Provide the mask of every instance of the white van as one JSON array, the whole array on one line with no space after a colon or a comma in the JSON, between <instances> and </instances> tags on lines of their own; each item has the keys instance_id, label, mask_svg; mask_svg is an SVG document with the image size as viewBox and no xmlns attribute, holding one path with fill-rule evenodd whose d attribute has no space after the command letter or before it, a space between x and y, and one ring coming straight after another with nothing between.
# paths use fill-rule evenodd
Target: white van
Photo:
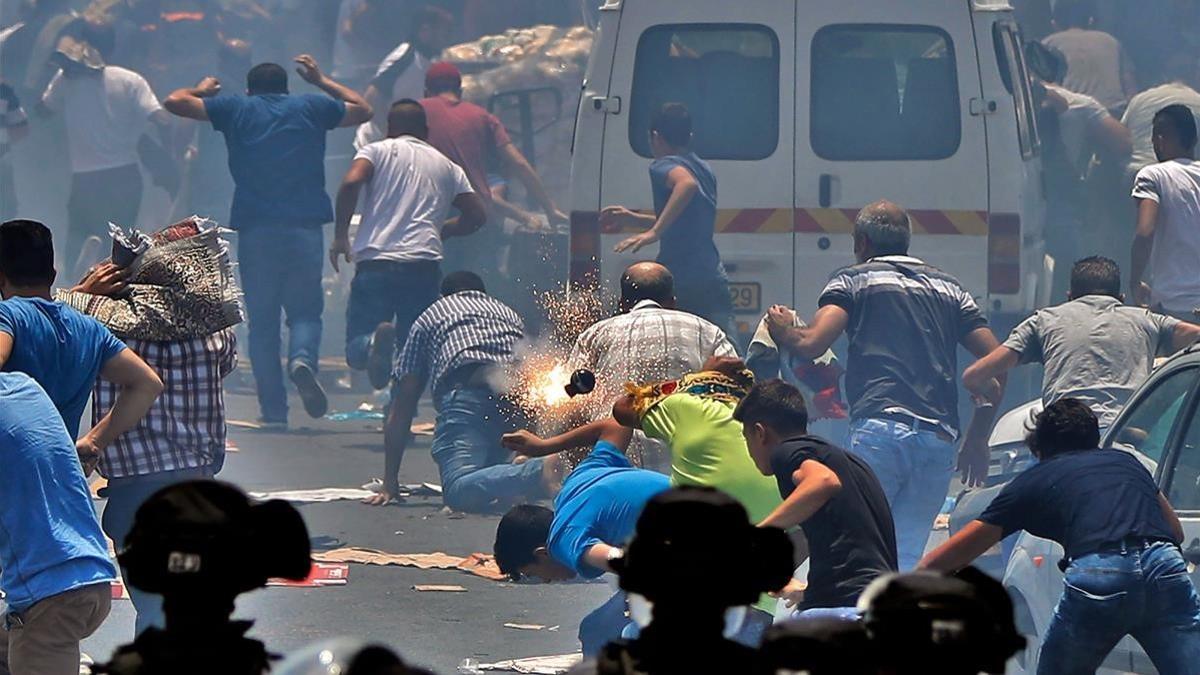
<instances>
[{"instance_id":1,"label":"white van","mask_svg":"<svg viewBox=\"0 0 1200 675\"><path fill-rule=\"evenodd\" d=\"M599 23L578 112L572 158L570 280L578 284L597 279L612 289L631 256L612 253L623 232L600 232L597 211L610 204L651 211L649 117L664 101L687 103L694 120L695 150L711 163L720 184L716 241L729 275L740 330L745 333L770 303L792 304L809 317L831 272L854 262L851 233L856 210L877 199L888 198L909 209L914 227L913 254L957 276L991 314L1025 315L1046 299L1042 228L1044 201L1040 180L1039 142L1018 29L1007 0L607 0L598 13Z\"/></svg>"}]
</instances>

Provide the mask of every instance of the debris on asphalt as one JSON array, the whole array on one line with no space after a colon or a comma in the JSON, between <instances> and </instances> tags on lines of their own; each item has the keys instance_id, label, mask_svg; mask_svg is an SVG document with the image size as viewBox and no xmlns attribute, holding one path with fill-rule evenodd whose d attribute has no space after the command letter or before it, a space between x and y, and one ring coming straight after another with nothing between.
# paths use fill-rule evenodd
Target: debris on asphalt
<instances>
[{"instance_id":1,"label":"debris on asphalt","mask_svg":"<svg viewBox=\"0 0 1200 675\"><path fill-rule=\"evenodd\" d=\"M412 587L413 590L420 592L443 592L464 593L468 591L464 586L455 585L426 584L417 584Z\"/></svg>"},{"instance_id":2,"label":"debris on asphalt","mask_svg":"<svg viewBox=\"0 0 1200 675\"><path fill-rule=\"evenodd\" d=\"M252 492L248 495L255 500L262 501L277 499L297 503L324 503L342 500L361 501L382 492L382 480L373 479L359 488L324 488ZM402 499L409 497L436 497L442 494L442 486L432 483L401 485L398 497Z\"/></svg>"},{"instance_id":3,"label":"debris on asphalt","mask_svg":"<svg viewBox=\"0 0 1200 675\"><path fill-rule=\"evenodd\" d=\"M513 623L504 623L503 627L516 630L529 631L538 631L547 630L547 626L538 624L529 624Z\"/></svg>"},{"instance_id":4,"label":"debris on asphalt","mask_svg":"<svg viewBox=\"0 0 1200 675\"><path fill-rule=\"evenodd\" d=\"M581 653L569 654L506 660L494 663L483 663L473 666L481 671L491 671L512 672L533 675L563 675L584 661Z\"/></svg>"},{"instance_id":5,"label":"debris on asphalt","mask_svg":"<svg viewBox=\"0 0 1200 675\"><path fill-rule=\"evenodd\" d=\"M233 427L248 429L259 430L263 428L261 424L256 422L232 419L227 419L226 424Z\"/></svg>"},{"instance_id":6,"label":"debris on asphalt","mask_svg":"<svg viewBox=\"0 0 1200 675\"><path fill-rule=\"evenodd\" d=\"M499 569L493 557L489 555L478 553L463 557L449 555L441 552L408 554L389 553L373 549L358 547L346 547L332 550L313 553L313 560L320 562L354 563L385 566L392 565L410 567L421 569L436 569L459 570L480 577L496 581L504 581L508 579Z\"/></svg>"},{"instance_id":7,"label":"debris on asphalt","mask_svg":"<svg viewBox=\"0 0 1200 675\"><path fill-rule=\"evenodd\" d=\"M313 562L309 575L303 580L298 581L274 578L268 580L267 587L294 587L307 588L344 585L348 584L349 564L334 564L319 562Z\"/></svg>"}]
</instances>

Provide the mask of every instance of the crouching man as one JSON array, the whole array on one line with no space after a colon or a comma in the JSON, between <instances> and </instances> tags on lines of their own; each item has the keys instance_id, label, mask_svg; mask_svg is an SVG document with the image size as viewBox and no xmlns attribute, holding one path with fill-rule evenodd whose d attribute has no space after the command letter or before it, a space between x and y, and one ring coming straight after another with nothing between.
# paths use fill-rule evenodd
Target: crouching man
<instances>
[{"instance_id":1,"label":"crouching man","mask_svg":"<svg viewBox=\"0 0 1200 675\"><path fill-rule=\"evenodd\" d=\"M516 506L505 515L498 526L494 552L501 571L514 579L529 577L548 582L569 580L578 576L596 578L612 570L610 562L622 554L622 548L632 535L642 509L651 498L670 488L668 476L633 466L624 453L633 433L610 418L587 425L554 440L570 447L589 442L594 444L592 451L566 478L554 504L554 510L530 504ZM624 592L620 592L582 621L579 634L585 656L594 656L602 646L619 637L629 622L625 615L626 605Z\"/></svg>"},{"instance_id":2,"label":"crouching man","mask_svg":"<svg viewBox=\"0 0 1200 675\"><path fill-rule=\"evenodd\" d=\"M1038 463L1012 480L980 516L923 559L920 567L950 572L964 567L1008 535L1020 530L1060 543L1064 549L1065 588L1046 633L1037 667L1040 675L1092 674L1126 634L1137 640L1160 673L1167 675L1193 674L1200 659L1200 601L1179 546L1184 537L1181 522L1145 467L1130 453L1116 449L1097 449L1100 439L1096 415L1079 399L1064 398L1046 407L1025 439Z\"/></svg>"},{"instance_id":3,"label":"crouching man","mask_svg":"<svg viewBox=\"0 0 1200 675\"><path fill-rule=\"evenodd\" d=\"M795 605L800 617L831 616L855 619L858 597L875 578L897 570L897 547L891 511L880 483L865 461L807 432L808 413L800 390L780 380L770 380L752 388L733 414L741 424L749 452L761 474L776 477L783 503L758 523L760 527L776 527L786 530L800 526L809 544L810 560L807 590L801 590L797 581L784 590L788 605Z\"/></svg>"},{"instance_id":4,"label":"crouching man","mask_svg":"<svg viewBox=\"0 0 1200 675\"><path fill-rule=\"evenodd\" d=\"M510 307L487 294L483 281L472 272L455 272L443 279L440 299L418 316L410 331L395 365L393 395L384 430L385 458L384 492L365 500L371 505L385 505L399 498L399 468L411 434L411 425L421 395L427 384L431 384L437 415L431 453L439 468L445 504L456 511L487 512L498 506L545 496L544 459L535 459L518 464L512 462L512 454L499 443L504 432L513 430L501 405L500 395L492 386L496 369L515 360L517 347L524 339L524 324Z\"/></svg>"}]
</instances>

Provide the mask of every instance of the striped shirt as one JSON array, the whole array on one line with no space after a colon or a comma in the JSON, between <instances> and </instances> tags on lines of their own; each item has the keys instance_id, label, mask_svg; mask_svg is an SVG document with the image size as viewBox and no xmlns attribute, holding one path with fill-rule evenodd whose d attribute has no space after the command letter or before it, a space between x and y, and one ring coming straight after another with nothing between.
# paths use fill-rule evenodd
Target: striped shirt
<instances>
[{"instance_id":1,"label":"striped shirt","mask_svg":"<svg viewBox=\"0 0 1200 675\"><path fill-rule=\"evenodd\" d=\"M223 380L236 368L236 337L231 327L204 338L164 342L129 340L126 345L159 374L165 387L147 414L135 428L120 436L104 450L99 463L100 473L107 478L124 478L177 470L208 467L218 471L225 458L226 431ZM92 419L94 424L112 408L120 388L102 379L97 381L93 393Z\"/></svg>"},{"instance_id":2,"label":"striped shirt","mask_svg":"<svg viewBox=\"0 0 1200 675\"><path fill-rule=\"evenodd\" d=\"M849 339L846 384L853 420L865 419L887 413L898 413L939 424L954 436L959 431L957 347L961 340L974 330L988 325L972 295L953 277L915 258L904 256L885 256L836 271L820 296L819 306L836 305L848 313L847 335Z\"/></svg>"},{"instance_id":3,"label":"striped shirt","mask_svg":"<svg viewBox=\"0 0 1200 675\"><path fill-rule=\"evenodd\" d=\"M586 415L593 420L611 416L613 401L624 393L624 383L631 382L642 384L677 379L689 373L699 371L708 359L715 356L738 357L736 349L725 333L714 324L694 314L664 308L652 300L642 300L628 312L597 322L578 336L569 360L572 370L582 368L595 372L597 385L592 395L585 397ZM669 468L670 458L663 444L637 434L631 445L629 454L636 464L648 468ZM569 466L584 459L587 449L576 449L565 454Z\"/></svg>"},{"instance_id":4,"label":"striped shirt","mask_svg":"<svg viewBox=\"0 0 1200 675\"><path fill-rule=\"evenodd\" d=\"M442 394L444 378L467 365L508 363L514 360L517 346L524 338L524 325L517 313L502 302L479 291L464 291L441 298L422 313L414 323L396 363L393 376L397 381L406 375L414 375L430 381L434 395Z\"/></svg>"}]
</instances>

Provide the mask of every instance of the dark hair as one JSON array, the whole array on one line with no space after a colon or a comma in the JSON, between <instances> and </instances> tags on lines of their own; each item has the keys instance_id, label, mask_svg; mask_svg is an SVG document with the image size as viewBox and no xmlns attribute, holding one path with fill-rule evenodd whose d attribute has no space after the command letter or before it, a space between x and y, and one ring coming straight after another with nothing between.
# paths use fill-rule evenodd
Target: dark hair
<instances>
[{"instance_id":1,"label":"dark hair","mask_svg":"<svg viewBox=\"0 0 1200 675\"><path fill-rule=\"evenodd\" d=\"M1197 129L1195 115L1188 106L1181 104L1172 104L1163 108L1156 113L1153 119L1153 127L1157 130L1163 125L1168 125L1183 148L1187 150L1194 148L1197 142Z\"/></svg>"},{"instance_id":2,"label":"dark hair","mask_svg":"<svg viewBox=\"0 0 1200 675\"><path fill-rule=\"evenodd\" d=\"M498 525L493 550L497 564L501 572L515 580L520 578L520 569L535 560L535 552L538 548L546 546L554 513L548 508L531 504L524 504L513 507L505 514Z\"/></svg>"},{"instance_id":3,"label":"dark hair","mask_svg":"<svg viewBox=\"0 0 1200 675\"><path fill-rule=\"evenodd\" d=\"M389 136L394 132L400 135L411 135L423 139L427 136L428 128L426 112L418 101L411 99L402 99L393 103L389 110L387 121Z\"/></svg>"},{"instance_id":4,"label":"dark hair","mask_svg":"<svg viewBox=\"0 0 1200 675\"><path fill-rule=\"evenodd\" d=\"M658 133L666 142L675 147L682 148L690 145L692 138L692 121L690 112L684 103L670 102L662 105L652 117L650 126L650 130Z\"/></svg>"},{"instance_id":5,"label":"dark hair","mask_svg":"<svg viewBox=\"0 0 1200 675\"><path fill-rule=\"evenodd\" d=\"M1093 0L1057 0L1053 10L1053 18L1059 29L1064 29L1076 27L1086 27L1096 14L1096 8Z\"/></svg>"},{"instance_id":6,"label":"dark hair","mask_svg":"<svg viewBox=\"0 0 1200 675\"><path fill-rule=\"evenodd\" d=\"M1070 291L1073 297L1078 298L1087 295L1107 295L1121 300L1121 283L1120 268L1116 262L1108 258L1100 256L1091 256L1077 261L1073 267L1070 279Z\"/></svg>"},{"instance_id":7,"label":"dark hair","mask_svg":"<svg viewBox=\"0 0 1200 675\"><path fill-rule=\"evenodd\" d=\"M1048 406L1034 418L1032 426L1027 425L1026 444L1034 455L1040 459L1044 459L1060 453L1098 448L1100 441L1098 419L1091 409L1079 400L1074 398L1063 398Z\"/></svg>"},{"instance_id":8,"label":"dark hair","mask_svg":"<svg viewBox=\"0 0 1200 675\"><path fill-rule=\"evenodd\" d=\"M782 434L807 432L808 414L804 398L799 389L779 379L772 379L754 386L736 408L732 417L745 426L760 423L778 433Z\"/></svg>"},{"instance_id":9,"label":"dark hair","mask_svg":"<svg viewBox=\"0 0 1200 675\"><path fill-rule=\"evenodd\" d=\"M633 270L644 263L636 263L627 267L620 280L622 304L629 308L644 300L651 300L665 307L673 303L675 296L673 274L665 267L652 262L653 267L646 265L644 274Z\"/></svg>"},{"instance_id":10,"label":"dark hair","mask_svg":"<svg viewBox=\"0 0 1200 675\"><path fill-rule=\"evenodd\" d=\"M286 70L280 65L273 63L260 63L249 70L247 77L247 91L251 94L288 94L288 76Z\"/></svg>"},{"instance_id":11,"label":"dark hair","mask_svg":"<svg viewBox=\"0 0 1200 675\"><path fill-rule=\"evenodd\" d=\"M83 24L80 34L81 39L91 45L105 60L109 59L115 49L116 39L115 30L111 21L95 19L87 19Z\"/></svg>"},{"instance_id":12,"label":"dark hair","mask_svg":"<svg viewBox=\"0 0 1200 675\"><path fill-rule=\"evenodd\" d=\"M51 231L43 224L37 221L22 219L15 219L0 224L0 273L12 284L18 286L47 286L52 284L55 278L53 237Z\"/></svg>"},{"instance_id":13,"label":"dark hair","mask_svg":"<svg viewBox=\"0 0 1200 675\"><path fill-rule=\"evenodd\" d=\"M471 291L486 292L486 288L484 282L478 275L473 272L467 271L457 271L446 276L442 281L440 290L442 296L447 296L466 291Z\"/></svg>"},{"instance_id":14,"label":"dark hair","mask_svg":"<svg viewBox=\"0 0 1200 675\"><path fill-rule=\"evenodd\" d=\"M413 12L411 24L414 36L421 28L433 26L452 26L455 22L454 14L443 8L431 5L425 5L418 8Z\"/></svg>"}]
</instances>

